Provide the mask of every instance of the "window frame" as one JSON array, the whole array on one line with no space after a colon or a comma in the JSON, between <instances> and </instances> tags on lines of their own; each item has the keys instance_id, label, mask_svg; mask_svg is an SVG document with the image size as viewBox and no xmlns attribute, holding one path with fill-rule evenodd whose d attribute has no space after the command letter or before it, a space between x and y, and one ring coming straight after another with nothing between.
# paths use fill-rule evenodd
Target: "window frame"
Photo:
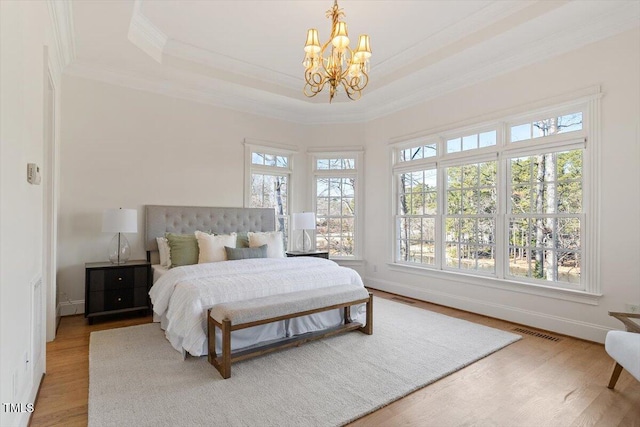
<instances>
[{"instance_id":1,"label":"window frame","mask_svg":"<svg viewBox=\"0 0 640 427\"><path fill-rule=\"evenodd\" d=\"M355 180L354 191L354 206L353 255L349 256L339 256L331 255L331 259L342 260L362 260L363 254L362 230L363 224L363 192L364 150L360 147L353 147L345 149L313 150L309 150L310 167L311 175L311 202L312 208L317 220L318 216L317 203L317 182L319 178L346 178L353 177ZM354 169L317 169L317 161L323 159L354 159L355 165ZM317 248L317 234L314 230L313 237L313 246Z\"/></svg>"},{"instance_id":2,"label":"window frame","mask_svg":"<svg viewBox=\"0 0 640 427\"><path fill-rule=\"evenodd\" d=\"M429 133L424 136L391 142L392 210L393 219L391 260L388 265L393 269L451 279L452 276L458 276L462 281L494 287L594 304L601 295L597 252L599 239L598 215L599 185L597 178L599 170L599 107L601 95L598 87L598 92L560 104L543 107L537 106L528 109L520 107L517 111L526 113L511 114L505 113L497 120ZM566 151L577 148L582 149L582 211L574 216L580 216L580 238L581 266L579 286L571 286L564 282L540 280L509 275L509 262L506 258L509 246L508 221L513 215L508 212L507 197L510 160L522 156ZM446 229L443 222L446 216L446 168L455 165L478 163L489 159L497 161L497 196L495 241L495 274L482 274L475 270L450 269L445 267ZM439 226L440 241L436 243L436 262L433 266L401 261L400 257L398 220L399 210L400 174L409 171L420 170L429 165L436 168L438 175L438 198L436 230ZM511 142L510 128L527 121L582 112L582 130ZM447 140L460 136L489 131L493 125L496 131L496 145L492 146L447 153ZM428 159L399 162L401 151L414 146L424 145L437 140L437 155Z\"/></svg>"},{"instance_id":3,"label":"window frame","mask_svg":"<svg viewBox=\"0 0 640 427\"><path fill-rule=\"evenodd\" d=\"M245 208L251 208L251 193L252 177L254 173L258 174L274 176L287 176L287 212L280 216L276 210L275 217L277 230L277 223L280 218L284 219L284 224L285 228L284 237L287 242L287 250L291 249L291 240L289 236L291 228L291 212L294 192L293 188L294 156L297 152L297 147L256 140L245 139L244 144L245 149L244 199L243 203ZM272 155L282 156L287 158L287 167L254 164L252 157L254 152Z\"/></svg>"}]
</instances>

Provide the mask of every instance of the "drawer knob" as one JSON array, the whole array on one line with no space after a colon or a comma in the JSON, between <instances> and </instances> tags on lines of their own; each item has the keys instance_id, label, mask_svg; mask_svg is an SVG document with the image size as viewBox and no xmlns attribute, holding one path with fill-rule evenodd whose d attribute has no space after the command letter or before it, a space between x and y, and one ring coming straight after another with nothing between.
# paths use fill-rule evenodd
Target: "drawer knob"
<instances>
[{"instance_id":1,"label":"drawer knob","mask_svg":"<svg viewBox=\"0 0 640 427\"><path fill-rule=\"evenodd\" d=\"M121 300L121 297L118 297L117 301L120 302L121 302L122 298Z\"/></svg>"},{"instance_id":2,"label":"drawer knob","mask_svg":"<svg viewBox=\"0 0 640 427\"><path fill-rule=\"evenodd\" d=\"M118 280L121 281L122 281L122 277L118 277Z\"/></svg>"}]
</instances>

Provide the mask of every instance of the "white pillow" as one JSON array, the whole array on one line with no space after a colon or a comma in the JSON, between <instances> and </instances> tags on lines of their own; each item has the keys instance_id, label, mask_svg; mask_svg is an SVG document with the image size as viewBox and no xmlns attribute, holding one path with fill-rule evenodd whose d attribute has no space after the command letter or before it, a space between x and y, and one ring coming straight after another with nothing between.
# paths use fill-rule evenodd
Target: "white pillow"
<instances>
[{"instance_id":1,"label":"white pillow","mask_svg":"<svg viewBox=\"0 0 640 427\"><path fill-rule=\"evenodd\" d=\"M166 238L162 237L156 237L159 252L160 264L163 267L169 268L171 266L170 247Z\"/></svg>"},{"instance_id":2,"label":"white pillow","mask_svg":"<svg viewBox=\"0 0 640 427\"><path fill-rule=\"evenodd\" d=\"M195 235L198 243L199 253L198 263L204 263L224 261L227 260L225 246L236 248L236 233L232 233L229 235L213 235L195 230Z\"/></svg>"},{"instance_id":3,"label":"white pillow","mask_svg":"<svg viewBox=\"0 0 640 427\"><path fill-rule=\"evenodd\" d=\"M283 238L282 232L262 232L256 233L252 232L248 232L249 247L259 247L267 243L267 258L285 258Z\"/></svg>"}]
</instances>

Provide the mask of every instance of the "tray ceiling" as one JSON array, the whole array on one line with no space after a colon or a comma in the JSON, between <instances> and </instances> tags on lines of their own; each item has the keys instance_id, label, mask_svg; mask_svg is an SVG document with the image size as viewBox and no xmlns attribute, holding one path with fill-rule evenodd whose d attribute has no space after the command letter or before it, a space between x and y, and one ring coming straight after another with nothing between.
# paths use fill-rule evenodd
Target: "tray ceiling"
<instances>
[{"instance_id":1,"label":"tray ceiling","mask_svg":"<svg viewBox=\"0 0 640 427\"><path fill-rule=\"evenodd\" d=\"M324 14L333 1L208 1L108 0L104 1L72 1L69 10L74 35L75 57L65 69L66 73L253 113L304 123L351 122L365 121L400 110L448 92L569 51L640 25L640 2L608 0L540 1L369 1L343 0L338 3L345 10L352 45L360 33L370 34L372 51L370 81L359 102L348 101L343 92L329 105L327 89L314 98L303 96L303 48L307 28L318 28L322 43L329 37L330 23Z\"/></svg>"}]
</instances>

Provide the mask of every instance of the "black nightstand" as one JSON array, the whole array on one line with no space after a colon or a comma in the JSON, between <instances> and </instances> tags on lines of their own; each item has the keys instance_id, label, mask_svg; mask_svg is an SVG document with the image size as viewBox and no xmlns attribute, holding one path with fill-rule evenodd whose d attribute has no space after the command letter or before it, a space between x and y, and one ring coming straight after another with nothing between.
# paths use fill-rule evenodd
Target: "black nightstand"
<instances>
[{"instance_id":1,"label":"black nightstand","mask_svg":"<svg viewBox=\"0 0 640 427\"><path fill-rule=\"evenodd\" d=\"M93 324L93 318L98 316L136 311L149 311L151 307L148 293L151 283L151 263L144 260L136 260L117 265L107 262L85 263L85 317L89 319L89 324Z\"/></svg>"},{"instance_id":2,"label":"black nightstand","mask_svg":"<svg viewBox=\"0 0 640 427\"><path fill-rule=\"evenodd\" d=\"M312 251L308 252L296 251L290 251L286 252L287 257L298 257L302 256L315 257L329 259L329 252L327 251Z\"/></svg>"}]
</instances>

